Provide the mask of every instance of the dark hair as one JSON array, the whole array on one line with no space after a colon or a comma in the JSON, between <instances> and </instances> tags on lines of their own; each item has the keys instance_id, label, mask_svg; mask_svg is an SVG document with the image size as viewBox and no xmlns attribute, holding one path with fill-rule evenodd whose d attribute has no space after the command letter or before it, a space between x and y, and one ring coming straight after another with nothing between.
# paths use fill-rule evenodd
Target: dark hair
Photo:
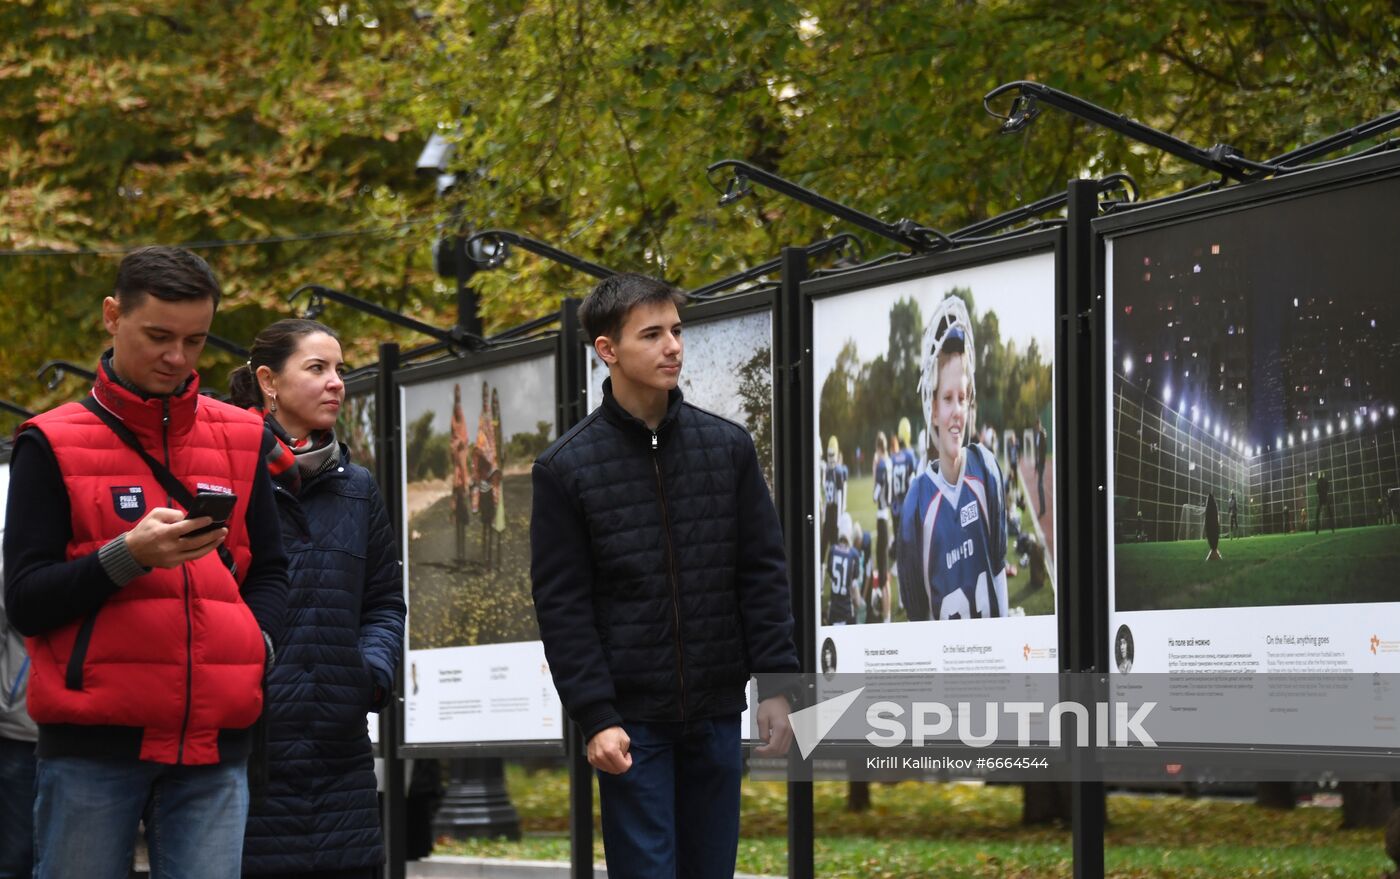
<instances>
[{"instance_id":1,"label":"dark hair","mask_svg":"<svg viewBox=\"0 0 1400 879\"><path fill-rule=\"evenodd\" d=\"M229 375L229 397L232 404L245 408L262 406L263 400L261 388L256 378L256 372L259 367L266 366L275 373L280 372L289 358L296 350L302 338L318 333L323 333L339 341L338 335L329 327L317 321L298 318L290 318L277 321L263 329L254 339L249 360L243 365L232 370Z\"/></svg>"},{"instance_id":2,"label":"dark hair","mask_svg":"<svg viewBox=\"0 0 1400 879\"><path fill-rule=\"evenodd\" d=\"M170 246L147 246L128 253L122 260L118 268L114 293L120 312L125 315L142 303L147 294L168 302L211 299L217 310L221 294L221 285L211 268L201 257L186 249Z\"/></svg>"},{"instance_id":3,"label":"dark hair","mask_svg":"<svg viewBox=\"0 0 1400 879\"><path fill-rule=\"evenodd\" d=\"M664 281L636 273L621 273L602 280L597 284L580 305L579 318L584 332L590 342L601 336L613 338L618 334L632 310L639 305L669 301L679 307L686 302L684 293Z\"/></svg>"}]
</instances>

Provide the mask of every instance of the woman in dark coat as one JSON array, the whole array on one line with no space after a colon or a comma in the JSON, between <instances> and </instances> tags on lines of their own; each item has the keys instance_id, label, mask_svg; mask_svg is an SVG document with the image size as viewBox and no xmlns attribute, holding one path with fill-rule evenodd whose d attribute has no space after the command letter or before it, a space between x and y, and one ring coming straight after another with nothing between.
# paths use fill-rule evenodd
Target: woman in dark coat
<instances>
[{"instance_id":1,"label":"woman in dark coat","mask_svg":"<svg viewBox=\"0 0 1400 879\"><path fill-rule=\"evenodd\" d=\"M243 875L367 879L385 860L366 714L387 704L402 646L405 611L397 546L384 505L371 474L349 460L347 448L335 440L334 426L344 398L342 350L333 331L315 321L292 319L271 324L255 338L250 361L229 377L233 402L258 409L280 442L268 463L274 480L290 577L285 634L268 675L264 720L267 730L268 781L266 793L251 804L243 857Z\"/></svg>"}]
</instances>

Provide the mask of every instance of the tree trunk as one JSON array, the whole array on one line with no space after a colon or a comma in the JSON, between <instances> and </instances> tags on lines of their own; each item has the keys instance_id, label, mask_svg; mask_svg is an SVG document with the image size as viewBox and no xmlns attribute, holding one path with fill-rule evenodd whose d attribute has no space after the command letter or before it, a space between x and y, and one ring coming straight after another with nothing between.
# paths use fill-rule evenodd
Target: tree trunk
<instances>
[{"instance_id":1,"label":"tree trunk","mask_svg":"<svg viewBox=\"0 0 1400 879\"><path fill-rule=\"evenodd\" d=\"M870 781L849 781L848 786L848 797L846 807L846 811L854 813L860 813L868 811L871 806Z\"/></svg>"},{"instance_id":2,"label":"tree trunk","mask_svg":"<svg viewBox=\"0 0 1400 879\"><path fill-rule=\"evenodd\" d=\"M1346 829L1385 827L1394 806L1390 782L1344 782L1337 786L1343 797L1341 828Z\"/></svg>"},{"instance_id":3,"label":"tree trunk","mask_svg":"<svg viewBox=\"0 0 1400 879\"><path fill-rule=\"evenodd\" d=\"M1291 782L1259 782L1256 786L1256 804L1262 808L1281 810L1290 810L1295 808L1296 803Z\"/></svg>"},{"instance_id":4,"label":"tree trunk","mask_svg":"<svg viewBox=\"0 0 1400 879\"><path fill-rule=\"evenodd\" d=\"M1071 819L1071 784L1064 782L1030 782L1023 784L1023 804L1022 825L1029 826L1063 823L1068 824Z\"/></svg>"}]
</instances>

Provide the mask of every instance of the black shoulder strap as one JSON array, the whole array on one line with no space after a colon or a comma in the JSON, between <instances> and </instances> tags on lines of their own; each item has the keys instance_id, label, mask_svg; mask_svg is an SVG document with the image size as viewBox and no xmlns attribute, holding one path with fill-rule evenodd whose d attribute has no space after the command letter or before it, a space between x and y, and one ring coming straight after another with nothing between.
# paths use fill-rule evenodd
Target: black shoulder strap
<instances>
[{"instance_id":1,"label":"black shoulder strap","mask_svg":"<svg viewBox=\"0 0 1400 879\"><path fill-rule=\"evenodd\" d=\"M80 403L105 423L123 442L140 456L168 494L188 510L194 502L193 496L187 487L176 478L167 467L148 453L131 430L92 396L88 395Z\"/></svg>"},{"instance_id":2,"label":"black shoulder strap","mask_svg":"<svg viewBox=\"0 0 1400 879\"><path fill-rule=\"evenodd\" d=\"M120 440L138 454L170 497L189 510L194 505L194 496L184 484L163 464L148 453L133 432L90 394L81 400L80 404L106 424ZM230 550L222 543L217 550L222 562L236 575L236 567Z\"/></svg>"}]
</instances>

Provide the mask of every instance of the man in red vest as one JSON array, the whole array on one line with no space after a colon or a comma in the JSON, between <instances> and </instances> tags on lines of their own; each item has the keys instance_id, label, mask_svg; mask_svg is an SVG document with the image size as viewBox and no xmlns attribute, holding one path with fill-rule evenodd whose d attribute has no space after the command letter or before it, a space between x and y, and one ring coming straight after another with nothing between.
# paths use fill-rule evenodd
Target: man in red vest
<instances>
[{"instance_id":1,"label":"man in red vest","mask_svg":"<svg viewBox=\"0 0 1400 879\"><path fill-rule=\"evenodd\" d=\"M12 625L26 636L31 663L28 708L39 729L35 809L36 877L125 878L139 821L145 821L152 877L192 876L237 879L248 803L247 761L262 703L262 680L282 626L288 580L274 492L265 461L274 449L259 417L201 395L196 367L220 297L220 285L205 261L187 250L151 246L126 255L101 313L114 344L102 357L90 399L52 409L22 425L14 446L4 545L5 605ZM198 535L210 517L188 518L182 504L207 491L236 497L225 525Z\"/></svg>"}]
</instances>

